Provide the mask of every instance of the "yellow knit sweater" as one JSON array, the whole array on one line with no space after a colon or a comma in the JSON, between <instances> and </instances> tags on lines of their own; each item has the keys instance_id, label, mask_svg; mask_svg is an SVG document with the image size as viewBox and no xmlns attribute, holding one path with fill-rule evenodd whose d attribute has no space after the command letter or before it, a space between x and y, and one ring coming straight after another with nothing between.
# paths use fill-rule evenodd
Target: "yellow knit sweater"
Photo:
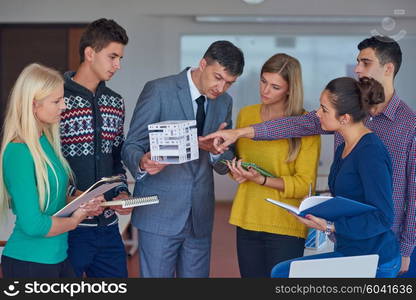
<instances>
[{"instance_id":1,"label":"yellow knit sweater","mask_svg":"<svg viewBox=\"0 0 416 300\"><path fill-rule=\"evenodd\" d=\"M320 136L301 137L301 148L295 161L286 164L287 155L289 150L289 144L287 139L268 141L256 141L245 138L239 139L236 144L236 152L237 156L247 162L252 162L284 180L285 191L281 191L260 185L250 181L245 182L239 185L233 204L229 222L244 229L306 238L308 229L286 211L263 199L270 198L285 202L289 204L298 206L303 198L308 195L310 182L315 187L320 150ZM260 104L243 107L238 116L236 127L239 128L262 122L260 115Z\"/></svg>"}]
</instances>

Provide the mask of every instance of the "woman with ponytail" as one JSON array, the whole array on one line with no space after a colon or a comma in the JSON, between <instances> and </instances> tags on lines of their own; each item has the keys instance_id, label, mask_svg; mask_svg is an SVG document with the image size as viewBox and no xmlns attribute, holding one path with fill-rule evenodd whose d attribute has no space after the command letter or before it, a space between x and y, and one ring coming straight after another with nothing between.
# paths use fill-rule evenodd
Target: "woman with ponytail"
<instances>
[{"instance_id":1,"label":"woman with ponytail","mask_svg":"<svg viewBox=\"0 0 416 300\"><path fill-rule=\"evenodd\" d=\"M328 234L334 235L336 240L334 252L326 253L294 259L299 260L375 254L379 255L376 277L396 277L400 269L401 259L398 242L391 228L393 220L392 183L392 167L389 155L385 147L378 137L362 123L369 112L385 99L383 87L376 80L365 77L361 78L357 82L354 78L343 77L331 80L322 93L320 100L320 107L316 114L320 120L322 130L335 131L342 135L344 142L336 150L328 179L329 187L333 196L341 196L374 206L376 210L351 217L341 217L332 222L307 214L305 218L297 217L299 221L309 227L324 231ZM272 271L272 277L288 277L290 264L294 260L290 260L277 264Z\"/></svg>"},{"instance_id":2,"label":"woman with ponytail","mask_svg":"<svg viewBox=\"0 0 416 300\"><path fill-rule=\"evenodd\" d=\"M71 172L67 162L62 156L59 135L59 124L61 112L66 108L63 99L63 78L57 71L37 64L30 64L20 74L12 90L4 123L0 155L0 211L2 220L10 207L16 216L15 227L5 246L1 261L4 278L35 277L75 277L67 258L67 231L74 229L87 215L95 215L103 212L99 205L103 197L98 197L77 210L70 217L60 218L51 216L66 204L66 193Z\"/></svg>"}]
</instances>

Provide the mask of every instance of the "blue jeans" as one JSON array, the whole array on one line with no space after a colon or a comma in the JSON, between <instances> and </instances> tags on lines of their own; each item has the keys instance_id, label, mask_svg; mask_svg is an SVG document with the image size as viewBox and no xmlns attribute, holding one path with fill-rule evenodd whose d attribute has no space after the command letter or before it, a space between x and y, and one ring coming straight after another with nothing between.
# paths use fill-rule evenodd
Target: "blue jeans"
<instances>
[{"instance_id":1,"label":"blue jeans","mask_svg":"<svg viewBox=\"0 0 416 300\"><path fill-rule=\"evenodd\" d=\"M346 256L339 252L330 252L328 253L324 253L315 255L307 256L285 261L278 264L273 267L271 274L272 278L289 278L290 263L293 261L306 260L327 258L344 257ZM401 262L401 256L399 255L393 259L387 262L378 265L376 273L376 278L395 278L400 270Z\"/></svg>"},{"instance_id":2,"label":"blue jeans","mask_svg":"<svg viewBox=\"0 0 416 300\"><path fill-rule=\"evenodd\" d=\"M407 272L403 274L398 276L400 278L416 278L416 248L415 248L410 258L410 263L408 272Z\"/></svg>"},{"instance_id":3,"label":"blue jeans","mask_svg":"<svg viewBox=\"0 0 416 300\"><path fill-rule=\"evenodd\" d=\"M114 278L128 278L126 255L126 251L119 232L118 224L117 225L90 227L78 227L74 230L69 232L68 247L68 255L77 277L82 277L84 272L87 277Z\"/></svg>"}]
</instances>

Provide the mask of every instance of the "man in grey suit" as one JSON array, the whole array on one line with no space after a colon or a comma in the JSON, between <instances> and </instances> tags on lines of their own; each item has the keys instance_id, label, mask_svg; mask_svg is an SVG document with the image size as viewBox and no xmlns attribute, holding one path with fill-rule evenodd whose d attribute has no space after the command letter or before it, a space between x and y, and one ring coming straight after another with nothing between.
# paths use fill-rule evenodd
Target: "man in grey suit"
<instances>
[{"instance_id":1,"label":"man in grey suit","mask_svg":"<svg viewBox=\"0 0 416 300\"><path fill-rule=\"evenodd\" d=\"M199 159L184 164L170 165L163 164L150 160L148 132L147 125L166 120L197 120L198 135L205 135L213 132L220 128L231 128L232 98L225 92L243 72L244 58L242 51L229 41L215 41L207 50L197 68L188 68L178 74L154 80L147 83L140 95L132 118L130 129L122 150L122 159L136 180L134 196L158 195L160 204L136 207L132 215L132 224L139 229L139 252L141 272L141 277L209 277L211 239L214 214L214 196L213 169L220 174L226 174L229 169L219 160L233 158L234 153L230 150L220 155L210 143L199 142Z\"/></svg>"}]
</instances>

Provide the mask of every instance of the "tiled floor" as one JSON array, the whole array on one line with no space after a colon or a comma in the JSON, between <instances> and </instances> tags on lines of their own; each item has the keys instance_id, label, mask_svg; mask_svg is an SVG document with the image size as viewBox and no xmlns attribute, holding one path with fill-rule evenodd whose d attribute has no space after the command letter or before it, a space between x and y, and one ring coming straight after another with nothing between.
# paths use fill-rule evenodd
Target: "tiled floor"
<instances>
[{"instance_id":1,"label":"tiled floor","mask_svg":"<svg viewBox=\"0 0 416 300\"><path fill-rule=\"evenodd\" d=\"M237 259L236 249L235 226L228 223L231 207L231 203L217 203L216 207L213 236L211 260L211 268L210 277L225 277L229 278L236 277L240 277Z\"/></svg>"}]
</instances>

